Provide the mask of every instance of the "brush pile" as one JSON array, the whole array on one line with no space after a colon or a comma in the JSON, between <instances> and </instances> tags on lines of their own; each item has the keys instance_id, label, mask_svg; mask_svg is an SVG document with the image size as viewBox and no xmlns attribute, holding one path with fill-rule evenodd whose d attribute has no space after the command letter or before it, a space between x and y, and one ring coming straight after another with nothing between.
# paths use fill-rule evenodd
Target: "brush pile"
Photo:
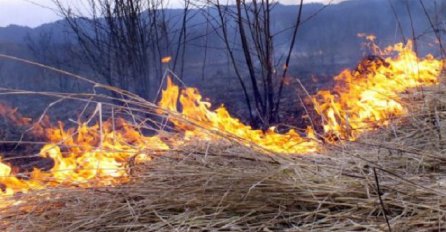
<instances>
[{"instance_id":1,"label":"brush pile","mask_svg":"<svg viewBox=\"0 0 446 232\"><path fill-rule=\"evenodd\" d=\"M167 151L143 165L127 165L131 171L131 181L123 185L113 187L87 188L54 188L41 190L16 197L23 203L0 210L0 231L175 231L198 230L253 231L439 231L446 230L446 157L445 153L446 119L446 86L439 86L408 95L404 99L412 111L407 117L393 121L386 129L370 132L361 137L358 141L325 146L319 154L295 156L266 155L243 146L229 138L222 139L218 142L198 142Z\"/></svg>"}]
</instances>

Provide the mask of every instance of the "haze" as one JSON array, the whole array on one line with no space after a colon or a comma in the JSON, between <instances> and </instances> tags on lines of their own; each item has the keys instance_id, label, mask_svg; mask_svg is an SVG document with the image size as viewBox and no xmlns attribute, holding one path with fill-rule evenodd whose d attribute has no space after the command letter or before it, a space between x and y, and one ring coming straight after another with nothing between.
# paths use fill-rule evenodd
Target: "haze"
<instances>
[{"instance_id":1,"label":"haze","mask_svg":"<svg viewBox=\"0 0 446 232\"><path fill-rule=\"evenodd\" d=\"M53 6L52 0L7 0L0 0L0 27L8 26L8 25L12 24L24 26L35 27L45 23L51 22L59 19L60 17L57 13L52 10ZM315 2L327 4L331 0L304 0L304 3L308 3ZM172 4L172 7L181 7L182 0L171 0ZM293 0L279 0L283 4L295 4L299 1ZM333 0L332 3L337 3L344 0ZM71 2L67 0L63 0L63 2Z\"/></svg>"}]
</instances>

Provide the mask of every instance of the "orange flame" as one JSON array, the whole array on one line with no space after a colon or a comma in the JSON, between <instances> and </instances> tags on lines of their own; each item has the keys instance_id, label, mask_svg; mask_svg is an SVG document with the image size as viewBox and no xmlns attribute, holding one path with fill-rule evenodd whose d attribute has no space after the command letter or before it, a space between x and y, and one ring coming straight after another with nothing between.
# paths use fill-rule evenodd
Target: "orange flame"
<instances>
[{"instance_id":1,"label":"orange flame","mask_svg":"<svg viewBox=\"0 0 446 232\"><path fill-rule=\"evenodd\" d=\"M170 56L166 56L168 57L163 57L161 60L161 62L165 64L170 62L172 59L172 57Z\"/></svg>"},{"instance_id":2,"label":"orange flame","mask_svg":"<svg viewBox=\"0 0 446 232\"><path fill-rule=\"evenodd\" d=\"M181 115L199 125L199 127L218 132L228 134L237 138L242 139L242 143L246 145L250 145L254 144L264 149L278 153L295 154L299 154L317 151L318 143L311 139L300 136L295 130L291 130L287 133L283 134L276 133L273 127L264 132L261 130L256 130L237 119L231 116L223 105L214 110L210 110L212 106L210 102L203 101L197 89L193 88L185 88L179 94L179 87L174 84L169 77L167 84L167 88L163 93L160 103L160 107L176 112L181 113ZM185 131L185 139L190 139L198 137L203 139L212 140L212 136L195 127L189 127L179 122L173 121L176 127ZM177 110L178 96L182 111Z\"/></svg>"},{"instance_id":3,"label":"orange flame","mask_svg":"<svg viewBox=\"0 0 446 232\"><path fill-rule=\"evenodd\" d=\"M55 127L49 125L49 121L33 125L33 132L47 139L47 143L40 151L40 157L51 158L55 163L50 171L35 169L30 173L18 175L11 166L0 160L0 208L20 203L20 201L10 198L16 194L57 186L70 187L83 187L114 186L130 181L129 164L151 161L151 155L158 151L165 151L172 149L162 140L160 135L146 136L131 124L123 119L92 125L83 124L75 128L65 129L62 123ZM401 101L400 94L412 88L437 84L443 61L435 59L430 55L422 59L418 58L412 50L412 42L405 44L397 44L381 51L377 46L372 46L373 50L379 52L386 59L374 57L364 60L356 70L345 70L335 78L336 84L333 90L320 91L312 97L316 112L320 114L325 138L330 141L345 140L353 141L366 132L389 124L392 117L407 115L407 109ZM274 127L264 131L254 129L250 126L231 116L223 105L213 110L211 103L203 100L197 89L191 88L181 88L168 78L167 87L162 93L159 114L173 112L198 125L194 127L187 125L180 120L169 119L176 128L184 132L183 141L189 141L195 138L206 140L214 140L218 137L204 132L208 130L238 138L243 144L250 146L254 144L258 147L271 151L284 154L302 154L314 152L321 148L312 129L306 129L306 137L292 130L285 133L277 133ZM13 109L0 105L0 115L21 126L31 125L31 120L23 117ZM374 36L368 39L375 40Z\"/></svg>"},{"instance_id":4,"label":"orange flame","mask_svg":"<svg viewBox=\"0 0 446 232\"><path fill-rule=\"evenodd\" d=\"M170 149L158 136L149 137L145 136L124 120L118 119L114 126L110 121L104 122L102 129L98 125L88 126L84 124L76 128L64 129L62 124L57 127L45 129L46 136L49 142L40 151L40 157L51 158L54 162L54 166L48 172L35 169L28 174L29 178L20 178L13 174L11 166L0 162L0 200L4 197L12 196L19 192L25 193L31 190L36 190L54 186L77 187L85 187L114 186L129 181L129 175L128 165L133 159L133 163L140 163L152 160L150 155L156 152ZM5 200L0 203L0 208L12 204Z\"/></svg>"},{"instance_id":5,"label":"orange flame","mask_svg":"<svg viewBox=\"0 0 446 232\"><path fill-rule=\"evenodd\" d=\"M412 42L409 41L406 45L400 43L385 49L383 55L388 57L385 59L375 57L364 61L358 66L357 70L345 70L335 78L336 84L333 90L329 91L321 91L312 97L316 111L323 117L323 126L326 136L331 140L343 139L352 141L365 132L387 125L393 117L405 115L408 111L401 101L399 94L412 88L423 86L429 86L439 83L438 76L440 75L442 67L442 61L433 58L430 54L423 59L418 58L412 49ZM398 56L394 57L389 56L393 52L396 52Z\"/></svg>"}]
</instances>

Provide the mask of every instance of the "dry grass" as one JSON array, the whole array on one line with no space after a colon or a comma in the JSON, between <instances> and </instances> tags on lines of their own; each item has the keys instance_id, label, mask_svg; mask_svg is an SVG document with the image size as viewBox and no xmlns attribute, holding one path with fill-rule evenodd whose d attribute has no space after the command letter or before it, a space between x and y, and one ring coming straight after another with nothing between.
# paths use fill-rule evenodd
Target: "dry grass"
<instances>
[{"instance_id":1,"label":"dry grass","mask_svg":"<svg viewBox=\"0 0 446 232\"><path fill-rule=\"evenodd\" d=\"M411 116L385 129L370 134L357 142L328 147L322 154L292 157L277 157L271 160L269 156L227 141L219 143L199 143L166 153L145 165L133 167L133 181L123 186L95 189L50 189L23 196L24 205L3 210L0 214L2 220L1 231L175 231L198 230L249 231L274 231L278 230L301 231L389 231L387 221L392 231L441 231L446 229L446 156L444 152L442 134L446 128L445 96L440 88L432 90L409 100L415 105Z\"/></svg>"},{"instance_id":2,"label":"dry grass","mask_svg":"<svg viewBox=\"0 0 446 232\"><path fill-rule=\"evenodd\" d=\"M199 142L173 150L161 155L145 165L131 167L133 177L131 182L121 186L89 189L48 189L16 197L25 203L0 211L0 231L182 231L193 230L244 231L384 231L446 231L446 156L444 151L446 130L446 88L443 86L406 98L411 105L411 116L394 123L386 129L371 133L357 142L327 146L320 154L288 157L267 155L239 145L234 138L213 143ZM137 100L134 106L143 105L142 101ZM153 107L149 105L141 109Z\"/></svg>"},{"instance_id":3,"label":"dry grass","mask_svg":"<svg viewBox=\"0 0 446 232\"><path fill-rule=\"evenodd\" d=\"M215 144L208 149L195 146L167 154L144 166L135 167L135 177L131 183L113 188L89 189L54 189L23 196L22 200L28 202L23 206L4 210L1 214L3 223L0 229L6 231L131 231L216 230L243 231L251 230L334 231L370 230L375 231L387 230L387 225L379 199L372 166L367 162L342 155L299 157L292 162L285 159L280 163L267 160L264 156L238 146ZM404 179L377 169L381 193L389 222L394 231L441 230L445 228L445 215L446 199L444 195L446 186L441 186L432 175L436 172L414 173L405 172ZM363 150L351 150L356 157ZM403 166L408 164L398 163Z\"/></svg>"}]
</instances>

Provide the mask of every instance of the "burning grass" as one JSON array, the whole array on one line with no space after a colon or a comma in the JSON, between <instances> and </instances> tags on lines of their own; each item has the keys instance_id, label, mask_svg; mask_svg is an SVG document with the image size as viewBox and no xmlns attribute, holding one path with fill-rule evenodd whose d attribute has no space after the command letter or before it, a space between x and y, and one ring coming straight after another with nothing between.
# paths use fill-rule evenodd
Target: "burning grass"
<instances>
[{"instance_id":1,"label":"burning grass","mask_svg":"<svg viewBox=\"0 0 446 232\"><path fill-rule=\"evenodd\" d=\"M379 231L388 230L388 222L393 231L440 231L446 229L446 174L443 140L439 133L443 133L446 125L446 104L445 86L419 92L406 98L413 105L410 116L392 122L388 128L365 135L359 141L328 146L319 154L308 156L268 156L228 140L190 144L171 150L143 165L130 166L132 177L129 183L114 187L101 187L84 189L64 188L45 189L17 197L23 204L1 209L1 231L159 231L188 230L269 231L280 230L303 231L309 230L322 231L351 231L356 230Z\"/></svg>"},{"instance_id":2,"label":"burning grass","mask_svg":"<svg viewBox=\"0 0 446 232\"><path fill-rule=\"evenodd\" d=\"M244 231L248 230L337 231L368 230L372 231L393 230L397 231L444 230L446 226L446 187L444 141L446 126L446 89L439 76L443 62L430 56L420 59L411 51L410 43L405 46L401 44L388 48L389 52L400 52L385 59L366 60L354 71L347 70L337 77L338 84L333 91L322 91L310 98L321 117L321 130L309 128L300 133L293 130L279 134L273 128L263 131L254 129L231 116L223 106L214 109L209 102L203 101L197 89L181 88L168 79L161 102L157 106L127 92L106 86L94 85L124 95L124 106L111 104L114 100L102 95L67 95L61 96L97 105L86 122L78 121L70 128L61 124L54 126L42 116L37 122L22 119L9 109L6 118L21 126L30 126L29 132L48 140L37 155L51 159L54 163L50 170L33 169L29 172L17 172L7 164L0 162L0 197L0 231L131 231L216 230Z\"/></svg>"},{"instance_id":3,"label":"burning grass","mask_svg":"<svg viewBox=\"0 0 446 232\"><path fill-rule=\"evenodd\" d=\"M418 231L422 228L427 231L444 229L446 200L444 195L446 187L436 180L442 172L432 170L413 170L414 165L432 166L433 162L418 163L414 154L381 154L375 149L364 149L352 143L347 152L330 151L330 156L301 157L290 160L286 158L273 160L244 147L228 144L203 144L169 152L146 165L134 167L132 182L112 188L74 189L49 189L22 196L23 205L2 210L2 230L49 231L118 231L227 230L235 231L258 230L322 230L326 231L387 230L383 207L380 203L374 173L375 169L384 206L391 227L396 231ZM371 159L368 163L361 158Z\"/></svg>"}]
</instances>

